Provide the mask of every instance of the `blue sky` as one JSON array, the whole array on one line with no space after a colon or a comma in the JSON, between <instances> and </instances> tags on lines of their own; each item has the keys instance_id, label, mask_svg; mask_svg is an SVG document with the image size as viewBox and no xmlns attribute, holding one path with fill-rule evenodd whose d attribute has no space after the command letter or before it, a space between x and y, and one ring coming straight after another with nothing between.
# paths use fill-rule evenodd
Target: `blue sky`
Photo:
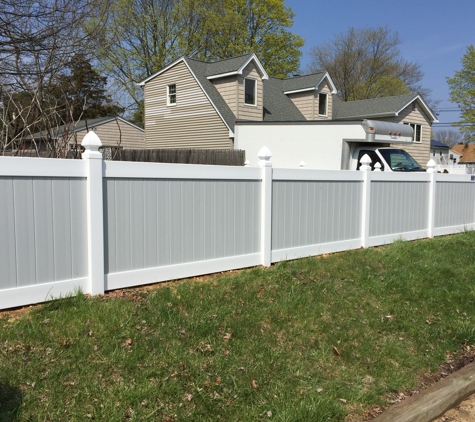
<instances>
[{"instance_id":1,"label":"blue sky","mask_svg":"<svg viewBox=\"0 0 475 422\"><path fill-rule=\"evenodd\" d=\"M310 60L310 50L315 46L331 40L334 34L345 32L352 26L356 28L387 26L398 33L403 42L400 47L404 59L420 63L424 75L422 86L432 89L432 98L442 100L438 108L453 108L457 105L448 101L449 93L446 76L453 76L455 71L461 68L461 59L468 45L475 44L475 0L452 0L448 2L437 0L401 0L397 1L379 0L335 0L331 1L285 0L286 6L290 6L295 14L294 23L291 31L305 39L305 45L302 50L301 68L305 68ZM441 112L438 119L442 123L452 122L458 118L458 112ZM434 130L440 125L433 125Z\"/></svg>"}]
</instances>

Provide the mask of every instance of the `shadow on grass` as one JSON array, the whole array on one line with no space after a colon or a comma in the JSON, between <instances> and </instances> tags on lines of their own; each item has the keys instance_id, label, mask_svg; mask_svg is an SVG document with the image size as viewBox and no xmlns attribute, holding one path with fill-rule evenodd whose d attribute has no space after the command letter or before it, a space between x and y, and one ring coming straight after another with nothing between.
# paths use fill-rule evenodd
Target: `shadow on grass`
<instances>
[{"instance_id":1,"label":"shadow on grass","mask_svg":"<svg viewBox=\"0 0 475 422\"><path fill-rule=\"evenodd\" d=\"M23 397L23 395L20 389L1 382L0 383L0 422L8 422L16 420Z\"/></svg>"}]
</instances>

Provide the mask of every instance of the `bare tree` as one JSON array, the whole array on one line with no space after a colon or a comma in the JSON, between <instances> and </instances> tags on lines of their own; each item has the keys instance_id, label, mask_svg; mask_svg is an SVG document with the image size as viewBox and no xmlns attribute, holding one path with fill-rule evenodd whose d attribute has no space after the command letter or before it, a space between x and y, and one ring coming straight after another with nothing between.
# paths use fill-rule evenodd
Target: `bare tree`
<instances>
[{"instance_id":1,"label":"bare tree","mask_svg":"<svg viewBox=\"0 0 475 422\"><path fill-rule=\"evenodd\" d=\"M7 150L20 152L28 147L37 150L41 147L33 136L35 132L42 131L46 134L44 139L48 140L46 147L57 153L66 147L52 137L55 128L63 124L71 124L66 102L48 94L56 82L58 75L73 55L87 51L89 40L96 35L96 28L91 27L86 30L84 25L92 10L97 10L97 5L91 0L0 0L0 152ZM57 96L62 94L56 91Z\"/></svg>"},{"instance_id":2,"label":"bare tree","mask_svg":"<svg viewBox=\"0 0 475 422\"><path fill-rule=\"evenodd\" d=\"M436 131L434 131L434 139L445 144L451 148L459 143L463 142L463 137L461 133L457 130L455 129L440 129Z\"/></svg>"},{"instance_id":3,"label":"bare tree","mask_svg":"<svg viewBox=\"0 0 475 422\"><path fill-rule=\"evenodd\" d=\"M419 84L423 76L418 63L407 61L402 58L399 46L402 42L397 33L385 27L360 29L351 28L345 33L335 35L333 40L322 45L314 47L310 53L312 60L307 69L308 73L324 70L329 73L337 88L340 98L345 101L382 97L403 94L416 91L427 98L430 91L422 88Z\"/></svg>"}]
</instances>

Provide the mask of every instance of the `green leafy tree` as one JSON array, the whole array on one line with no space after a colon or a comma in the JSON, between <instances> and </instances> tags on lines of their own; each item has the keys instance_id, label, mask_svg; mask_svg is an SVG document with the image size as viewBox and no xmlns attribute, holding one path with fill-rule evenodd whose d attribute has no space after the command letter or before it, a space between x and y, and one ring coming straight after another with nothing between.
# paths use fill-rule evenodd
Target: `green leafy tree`
<instances>
[{"instance_id":1,"label":"green leafy tree","mask_svg":"<svg viewBox=\"0 0 475 422\"><path fill-rule=\"evenodd\" d=\"M294 15L290 8L283 5L285 0L119 0L112 4L102 36L98 41L97 48L103 67L132 98L138 107L142 97L142 90L136 84L179 57L185 55L201 60L211 61L232 57L254 51L262 61L269 73L274 76L286 76L298 70L303 39L290 32ZM88 23L93 27L97 26L93 19Z\"/></svg>"},{"instance_id":2,"label":"green leafy tree","mask_svg":"<svg viewBox=\"0 0 475 422\"><path fill-rule=\"evenodd\" d=\"M462 69L456 72L453 78L447 78L450 91L450 101L457 103L461 110L461 119L453 125L460 127L460 131L463 135L466 142L475 142L475 49L473 45L469 45L461 61L462 65Z\"/></svg>"},{"instance_id":3,"label":"green leafy tree","mask_svg":"<svg viewBox=\"0 0 475 422\"><path fill-rule=\"evenodd\" d=\"M324 70L329 73L337 88L339 96L343 101L358 100L404 94L416 91L427 97L430 91L422 88L419 84L423 76L419 64L407 61L402 58L399 46L402 42L397 33L385 27L361 29L351 28L345 33L335 35L332 41L313 48L311 54L312 60L307 71L312 72Z\"/></svg>"}]
</instances>

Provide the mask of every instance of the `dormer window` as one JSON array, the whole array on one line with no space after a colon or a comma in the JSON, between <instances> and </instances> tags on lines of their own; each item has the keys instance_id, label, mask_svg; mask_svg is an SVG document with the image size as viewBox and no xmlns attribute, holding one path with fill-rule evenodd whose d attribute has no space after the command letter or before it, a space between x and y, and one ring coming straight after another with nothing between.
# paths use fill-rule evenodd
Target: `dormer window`
<instances>
[{"instance_id":1,"label":"dormer window","mask_svg":"<svg viewBox=\"0 0 475 422\"><path fill-rule=\"evenodd\" d=\"M167 105L176 105L176 84L172 84L167 86Z\"/></svg>"},{"instance_id":2,"label":"dormer window","mask_svg":"<svg viewBox=\"0 0 475 422\"><path fill-rule=\"evenodd\" d=\"M257 87L256 80L252 79L245 78L244 81L245 94L244 102L246 105L250 105L255 106L256 104L256 89Z\"/></svg>"},{"instance_id":3,"label":"dormer window","mask_svg":"<svg viewBox=\"0 0 475 422\"><path fill-rule=\"evenodd\" d=\"M327 99L328 95L323 93L319 93L319 95L318 102L319 100L318 107L318 114L321 116L327 116Z\"/></svg>"}]
</instances>

